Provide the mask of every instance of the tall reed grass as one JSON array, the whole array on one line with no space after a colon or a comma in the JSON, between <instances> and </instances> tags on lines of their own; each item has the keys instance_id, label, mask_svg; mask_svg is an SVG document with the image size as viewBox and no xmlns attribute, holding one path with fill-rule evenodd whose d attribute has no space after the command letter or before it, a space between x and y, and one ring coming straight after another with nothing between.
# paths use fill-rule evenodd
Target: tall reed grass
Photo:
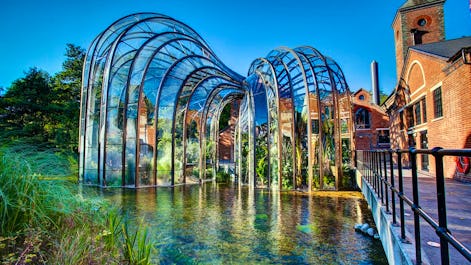
<instances>
[{"instance_id":1,"label":"tall reed grass","mask_svg":"<svg viewBox=\"0 0 471 265\"><path fill-rule=\"evenodd\" d=\"M153 249L152 244L148 239L147 232L138 227L131 233L125 218L120 211L94 195L79 193L76 183L71 182L69 177L75 174L74 169L74 161L68 156L56 153L49 149L27 145L19 144L0 147L0 256L2 264L150 264L150 254Z\"/></svg>"}]
</instances>

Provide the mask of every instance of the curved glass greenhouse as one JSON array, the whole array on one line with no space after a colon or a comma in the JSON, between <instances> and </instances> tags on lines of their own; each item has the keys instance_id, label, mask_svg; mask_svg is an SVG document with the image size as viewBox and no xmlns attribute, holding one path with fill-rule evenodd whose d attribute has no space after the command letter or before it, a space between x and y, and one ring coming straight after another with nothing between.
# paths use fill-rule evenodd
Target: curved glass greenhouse
<instances>
[{"instance_id":1,"label":"curved glass greenhouse","mask_svg":"<svg viewBox=\"0 0 471 265\"><path fill-rule=\"evenodd\" d=\"M266 57L255 60L250 67L247 77L241 76L222 63L202 38L192 29L183 23L164 15L152 13L140 13L127 16L117 21L96 37L87 52L83 74L80 131L80 153L79 176L81 182L89 185L137 187L150 186L168 186L214 180L223 167L231 173L234 181L252 186L279 189L336 189L342 178L342 166L349 161L351 153L352 129L350 94L341 69L333 60L311 47L300 47L293 49L282 47L271 51ZM219 124L226 113L226 124Z\"/></svg>"}]
</instances>

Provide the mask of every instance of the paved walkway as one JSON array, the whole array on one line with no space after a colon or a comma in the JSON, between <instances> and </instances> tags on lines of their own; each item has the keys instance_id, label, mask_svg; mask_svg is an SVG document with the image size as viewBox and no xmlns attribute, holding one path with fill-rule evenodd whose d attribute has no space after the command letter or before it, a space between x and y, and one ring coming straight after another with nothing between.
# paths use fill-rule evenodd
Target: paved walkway
<instances>
[{"instance_id":1,"label":"paved walkway","mask_svg":"<svg viewBox=\"0 0 471 265\"><path fill-rule=\"evenodd\" d=\"M469 249L471 249L471 184L464 183L449 179L445 180L445 187L447 207L447 215L448 227L452 234L456 238ZM435 177L423 175L419 175L419 198L420 206L438 222L437 204L435 180ZM435 245L440 242L439 237L426 221L421 218L421 240L422 252L428 256L431 264L441 264L440 252L440 248ZM451 245L449 245L450 257L450 264L471 264ZM404 194L412 200L412 179L410 170L403 170L404 178ZM405 204L406 221L407 229L411 235L414 235L413 212L409 206ZM399 201L396 197L396 204L398 220L399 223ZM394 175L397 176L397 170Z\"/></svg>"}]
</instances>

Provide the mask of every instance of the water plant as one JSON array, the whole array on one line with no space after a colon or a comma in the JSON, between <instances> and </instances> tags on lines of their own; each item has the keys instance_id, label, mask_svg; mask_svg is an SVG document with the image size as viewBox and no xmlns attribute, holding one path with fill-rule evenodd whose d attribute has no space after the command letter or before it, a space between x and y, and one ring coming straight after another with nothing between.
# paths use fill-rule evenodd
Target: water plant
<instances>
[{"instance_id":1,"label":"water plant","mask_svg":"<svg viewBox=\"0 0 471 265\"><path fill-rule=\"evenodd\" d=\"M152 248L152 244L148 244L147 237L148 239L148 229L146 228L142 230L137 228L134 233L129 231L130 229L127 223L123 223L121 227L124 241L124 255L129 264L136 265L143 265L150 264L150 256Z\"/></svg>"}]
</instances>

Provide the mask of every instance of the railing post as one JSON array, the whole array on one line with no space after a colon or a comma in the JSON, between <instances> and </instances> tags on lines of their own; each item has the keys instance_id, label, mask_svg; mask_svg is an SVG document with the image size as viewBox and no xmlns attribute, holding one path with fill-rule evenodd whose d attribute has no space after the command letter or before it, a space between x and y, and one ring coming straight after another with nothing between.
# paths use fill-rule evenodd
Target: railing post
<instances>
[{"instance_id":1,"label":"railing post","mask_svg":"<svg viewBox=\"0 0 471 265\"><path fill-rule=\"evenodd\" d=\"M395 188L395 180L393 164L393 153L391 149L388 150L389 155L390 169L391 188L391 200L392 206L393 224L396 225L397 223L396 217L396 213L395 194L394 190Z\"/></svg>"},{"instance_id":2,"label":"railing post","mask_svg":"<svg viewBox=\"0 0 471 265\"><path fill-rule=\"evenodd\" d=\"M375 188L374 173L374 165L373 160L374 162L373 157L374 159L373 152L371 151L369 151L369 169L370 175L369 173L370 180L370 184L373 184L373 189Z\"/></svg>"},{"instance_id":3,"label":"railing post","mask_svg":"<svg viewBox=\"0 0 471 265\"><path fill-rule=\"evenodd\" d=\"M374 153L371 151L369 151L370 161L370 183L374 184L373 185L373 190L375 187L374 170Z\"/></svg>"},{"instance_id":4,"label":"railing post","mask_svg":"<svg viewBox=\"0 0 471 265\"><path fill-rule=\"evenodd\" d=\"M372 151L368 151L369 161L369 181L371 185L372 183L373 189L375 188L375 184L373 176L373 155Z\"/></svg>"},{"instance_id":5,"label":"railing post","mask_svg":"<svg viewBox=\"0 0 471 265\"><path fill-rule=\"evenodd\" d=\"M375 156L374 164L375 172L374 177L375 175L376 188L375 190L377 194L380 194L379 189L380 191L379 187L380 189L380 184L378 183L380 183L378 175L378 154L375 150L374 153L374 158Z\"/></svg>"},{"instance_id":6,"label":"railing post","mask_svg":"<svg viewBox=\"0 0 471 265\"><path fill-rule=\"evenodd\" d=\"M370 184L372 184L374 190L375 190L376 184L374 176L374 155L373 151L369 151L370 159Z\"/></svg>"},{"instance_id":7,"label":"railing post","mask_svg":"<svg viewBox=\"0 0 471 265\"><path fill-rule=\"evenodd\" d=\"M380 164L380 159L379 154L376 150L375 153L375 159L376 157L375 166L376 172L377 190L377 194L381 196L379 197L383 197L381 195L381 180L379 164Z\"/></svg>"},{"instance_id":8,"label":"railing post","mask_svg":"<svg viewBox=\"0 0 471 265\"><path fill-rule=\"evenodd\" d=\"M354 161L354 167L359 170L361 170L361 166L358 166L358 158L357 154L358 156L358 152L355 148L354 153L354 155L355 157L353 161Z\"/></svg>"},{"instance_id":9,"label":"railing post","mask_svg":"<svg viewBox=\"0 0 471 265\"><path fill-rule=\"evenodd\" d=\"M420 206L419 201L418 185L417 164L416 157L417 159L417 152L415 148L410 148L409 153L411 161L412 179L413 204L412 208L414 216L414 222L415 242L416 260L416 264L422 264L421 254L420 225L420 216L417 210Z\"/></svg>"},{"instance_id":10,"label":"railing post","mask_svg":"<svg viewBox=\"0 0 471 265\"><path fill-rule=\"evenodd\" d=\"M400 205L400 214L401 234L401 238L403 242L407 242L405 233L405 229L404 202L402 196L404 196L403 180L402 163L402 154L400 150L397 150L398 158L398 173L399 187L399 191L400 201L399 199Z\"/></svg>"},{"instance_id":11,"label":"railing post","mask_svg":"<svg viewBox=\"0 0 471 265\"><path fill-rule=\"evenodd\" d=\"M370 151L370 173L371 183L373 183L373 189L376 189L376 179L374 177L374 152L372 151Z\"/></svg>"},{"instance_id":12,"label":"railing post","mask_svg":"<svg viewBox=\"0 0 471 265\"><path fill-rule=\"evenodd\" d=\"M387 174L386 154L386 153L385 149L383 152L382 150L383 159L383 163L384 181L385 194L386 208L386 212L389 213L390 213L389 209L389 205L388 186L389 186Z\"/></svg>"},{"instance_id":13,"label":"railing post","mask_svg":"<svg viewBox=\"0 0 471 265\"><path fill-rule=\"evenodd\" d=\"M357 162L358 158L357 150L355 148L354 153L354 167L357 168L358 164Z\"/></svg>"},{"instance_id":14,"label":"railing post","mask_svg":"<svg viewBox=\"0 0 471 265\"><path fill-rule=\"evenodd\" d=\"M448 232L447 224L446 203L445 184L443 168L443 155L438 152L443 148L438 147L434 147L432 151L435 158L436 180L437 197L439 225L439 231L443 233ZM448 242L442 235L437 233L440 238L441 262L443 264L449 264L449 255Z\"/></svg>"},{"instance_id":15,"label":"railing post","mask_svg":"<svg viewBox=\"0 0 471 265\"><path fill-rule=\"evenodd\" d=\"M377 192L377 187L376 183L377 185L376 172L376 162L375 164L376 159L375 152L373 151L371 151L372 159L372 180L374 184L373 185L375 192Z\"/></svg>"},{"instance_id":16,"label":"railing post","mask_svg":"<svg viewBox=\"0 0 471 265\"><path fill-rule=\"evenodd\" d=\"M382 166L382 153L381 151L377 151L378 159L378 169L379 175L378 173L379 179L379 187L381 200L381 204L384 205L384 191L383 186L384 180Z\"/></svg>"}]
</instances>

